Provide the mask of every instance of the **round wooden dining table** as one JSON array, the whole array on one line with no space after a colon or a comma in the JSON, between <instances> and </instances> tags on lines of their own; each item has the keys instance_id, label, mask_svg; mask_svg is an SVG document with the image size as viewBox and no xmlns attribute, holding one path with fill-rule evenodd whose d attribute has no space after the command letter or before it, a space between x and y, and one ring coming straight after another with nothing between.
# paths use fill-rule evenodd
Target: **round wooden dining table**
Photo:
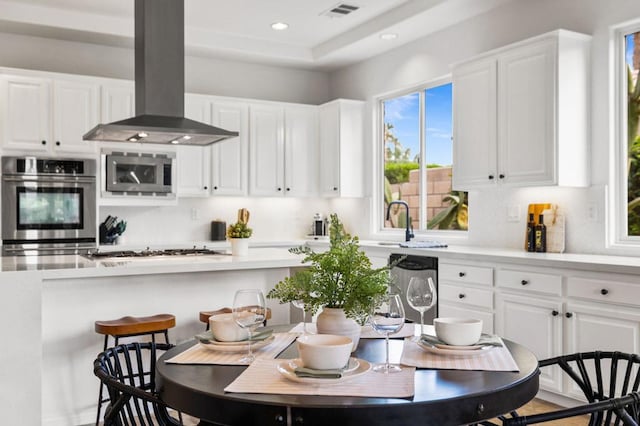
<instances>
[{"instance_id":1,"label":"round wooden dining table","mask_svg":"<svg viewBox=\"0 0 640 426\"><path fill-rule=\"evenodd\" d=\"M156 387L162 400L171 407L201 419L201 425L215 424L244 426L251 425L320 425L327 426L362 425L373 426L377 425L440 426L468 424L491 418L518 408L533 399L538 391L539 375L537 359L528 349L514 342L504 340L519 368L519 372L415 369L415 396L408 398L385 398L264 394L259 393L260 384L256 383L256 393L228 393L223 390L245 370L247 366L174 364L162 362L195 345L195 341L183 343L163 354L156 366ZM374 363L385 362L385 339L361 339L354 356ZM400 358L403 346L403 339L390 339L390 359L397 362ZM281 353L278 358L298 358L295 342Z\"/></svg>"}]
</instances>

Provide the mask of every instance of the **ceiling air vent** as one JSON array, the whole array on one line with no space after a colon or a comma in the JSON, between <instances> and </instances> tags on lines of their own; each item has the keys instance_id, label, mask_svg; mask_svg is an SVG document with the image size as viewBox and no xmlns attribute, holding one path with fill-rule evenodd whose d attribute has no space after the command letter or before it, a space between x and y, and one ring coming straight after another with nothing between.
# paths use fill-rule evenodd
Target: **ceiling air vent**
<instances>
[{"instance_id":1,"label":"ceiling air vent","mask_svg":"<svg viewBox=\"0 0 640 426\"><path fill-rule=\"evenodd\" d=\"M361 7L357 6L343 3L338 3L338 4L329 9L321 14L322 15L334 18L342 17L350 14L356 11Z\"/></svg>"}]
</instances>

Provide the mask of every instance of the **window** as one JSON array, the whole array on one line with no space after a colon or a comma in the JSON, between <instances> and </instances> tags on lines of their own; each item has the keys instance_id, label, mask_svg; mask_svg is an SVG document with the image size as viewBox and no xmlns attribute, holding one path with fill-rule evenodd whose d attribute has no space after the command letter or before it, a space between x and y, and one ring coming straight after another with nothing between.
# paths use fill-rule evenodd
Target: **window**
<instances>
[{"instance_id":1,"label":"window","mask_svg":"<svg viewBox=\"0 0 640 426\"><path fill-rule=\"evenodd\" d=\"M640 134L639 130L640 108L640 83L638 77L640 66L640 24L636 24L635 27L629 27L617 32L621 55L618 62L619 96L619 131L618 135L619 147L619 163L620 177L618 186L619 190L619 210L617 227L619 228L617 234L621 239L636 244L640 241Z\"/></svg>"},{"instance_id":2,"label":"window","mask_svg":"<svg viewBox=\"0 0 640 426\"><path fill-rule=\"evenodd\" d=\"M415 230L451 230L466 231L468 224L468 197L466 192L452 190L451 184L452 164L452 83L442 81L380 100L381 115L384 175L382 193L384 202L382 216L383 228L405 228L407 220L406 211L401 205L395 204L391 207L388 221L386 215L389 204L395 200L404 200L409 206L409 222Z\"/></svg>"}]
</instances>

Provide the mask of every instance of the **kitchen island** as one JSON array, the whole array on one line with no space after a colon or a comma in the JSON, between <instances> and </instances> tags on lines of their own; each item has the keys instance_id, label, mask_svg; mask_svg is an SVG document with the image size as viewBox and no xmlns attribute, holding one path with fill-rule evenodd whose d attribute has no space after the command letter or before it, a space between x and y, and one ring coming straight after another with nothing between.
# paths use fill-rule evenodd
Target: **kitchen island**
<instances>
[{"instance_id":1,"label":"kitchen island","mask_svg":"<svg viewBox=\"0 0 640 426\"><path fill-rule=\"evenodd\" d=\"M230 305L237 288L260 288L265 292L301 265L301 256L289 254L284 244L274 248L252 248L248 257L231 256L89 260L77 256L3 257L0 279L4 350L0 352L0 406L8 416L7 424L80 425L92 423L95 413L98 383L92 372L92 363L104 341L93 329L94 320L114 319L126 315L140 316L166 312L176 315L177 326L168 333L173 343L181 343L205 328L198 320L198 312ZM386 265L389 254L395 252L438 258L439 315L483 318L487 332L496 332L529 348L541 359L561 354L598 349L640 353L640 259L633 257L575 254L529 253L519 250L456 246L433 249L407 249L371 241L362 241L361 246L376 266ZM579 393L566 385L558 371L543 371L540 380L543 395L554 402L571 404ZM289 307L268 299L273 315L270 324L289 323ZM328 247L328 242L309 242L314 249L320 251Z\"/></svg>"},{"instance_id":2,"label":"kitchen island","mask_svg":"<svg viewBox=\"0 0 640 426\"><path fill-rule=\"evenodd\" d=\"M290 254L286 248L252 248L246 258L227 255L169 258L126 259L93 261L77 256L3 257L0 279L4 350L0 352L0 399L6 424L25 425L82 425L94 422L99 382L92 372L93 360L103 347L103 337L94 332L94 321L119 318L126 315L143 316L159 313L173 313L176 318L176 327L168 331L172 343L184 342L203 330L205 325L199 322L199 311L231 306L235 290L242 288L259 288L266 292L301 264L301 256ZM289 323L289 307L268 299L267 304L272 310L271 324Z\"/></svg>"}]
</instances>

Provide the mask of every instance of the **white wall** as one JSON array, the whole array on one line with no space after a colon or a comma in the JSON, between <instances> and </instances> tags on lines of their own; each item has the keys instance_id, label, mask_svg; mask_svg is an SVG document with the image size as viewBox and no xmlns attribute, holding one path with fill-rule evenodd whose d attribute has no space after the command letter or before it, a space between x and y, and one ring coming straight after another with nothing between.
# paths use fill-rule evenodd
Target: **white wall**
<instances>
[{"instance_id":1,"label":"white wall","mask_svg":"<svg viewBox=\"0 0 640 426\"><path fill-rule=\"evenodd\" d=\"M328 101L328 77L326 73L306 70L255 64L247 62L188 56L185 60L185 85L188 92L289 102L319 104ZM134 51L130 49L4 33L0 33L0 66L125 79L134 80Z\"/></svg>"},{"instance_id":2,"label":"white wall","mask_svg":"<svg viewBox=\"0 0 640 426\"><path fill-rule=\"evenodd\" d=\"M567 251L575 252L632 254L628 251L607 249L605 228L606 194L609 176L609 157L612 141L610 137L611 125L609 111L611 107L609 88L610 70L610 27L633 19L640 19L640 2L633 0L517 0L487 13L369 60L332 73L330 77L330 97L366 99L368 103L367 139L372 141L370 156L374 149L372 133L373 98L381 94L429 81L450 73L450 65L488 50L559 28L566 29L593 35L592 52L592 187L584 189L558 188L502 189L475 191L470 194L470 228L467 244L520 248L524 232L526 207L531 202L549 201L558 203L567 215ZM506 222L508 206L518 206L523 213L519 223ZM586 214L587 204L596 203L598 218L594 221L589 221Z\"/></svg>"}]
</instances>

